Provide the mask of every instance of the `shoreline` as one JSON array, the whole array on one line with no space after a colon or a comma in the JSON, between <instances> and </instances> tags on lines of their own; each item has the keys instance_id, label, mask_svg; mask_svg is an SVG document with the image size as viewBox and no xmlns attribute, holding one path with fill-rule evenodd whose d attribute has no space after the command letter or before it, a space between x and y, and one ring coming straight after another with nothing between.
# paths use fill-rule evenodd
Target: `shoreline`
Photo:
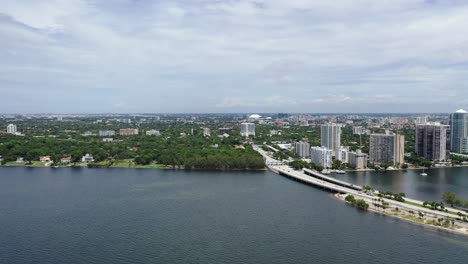
<instances>
[{"instance_id":1,"label":"shoreline","mask_svg":"<svg viewBox=\"0 0 468 264\"><path fill-rule=\"evenodd\" d=\"M433 229L440 230L466 236L468 236L468 223L463 222L456 218L452 218L449 220L453 220L455 224L454 228L451 228L443 226L435 225L427 221L434 221L439 218L437 216L425 214L422 218L416 218L420 221L412 220L417 216L413 216L409 212L409 210L402 207L393 207L389 206L387 209L390 211L380 211L371 207L375 207L371 201L368 209L363 211L369 211L378 214L388 216L402 220L425 227ZM345 200L345 198L348 194L333 193L335 194L332 194L335 199L339 200L351 206L356 208L358 210L363 210L354 206L350 203ZM459 228L455 228L457 224L462 226ZM395 212L395 208L399 208L397 212ZM364 200L369 203L365 198ZM403 216L408 216L406 218ZM433 219L426 219L431 218Z\"/></svg>"},{"instance_id":2,"label":"shoreline","mask_svg":"<svg viewBox=\"0 0 468 264\"><path fill-rule=\"evenodd\" d=\"M21 164L15 165L12 164L8 165L0 165L0 168L5 167L5 168L12 167L36 168L50 168L54 169L63 168L75 168L79 169L81 168L104 169L156 169L169 170L200 171L204 171L202 170L209 171L267 171L268 169L267 167L260 169L233 169L211 168L193 168L189 169L179 168L172 168L166 165L162 165L159 167L155 166L151 166L145 167L145 165L120 166L109 166L111 167L102 166L92 167L76 165L75 166L71 165L48 166L38 165L31 165Z\"/></svg>"}]
</instances>

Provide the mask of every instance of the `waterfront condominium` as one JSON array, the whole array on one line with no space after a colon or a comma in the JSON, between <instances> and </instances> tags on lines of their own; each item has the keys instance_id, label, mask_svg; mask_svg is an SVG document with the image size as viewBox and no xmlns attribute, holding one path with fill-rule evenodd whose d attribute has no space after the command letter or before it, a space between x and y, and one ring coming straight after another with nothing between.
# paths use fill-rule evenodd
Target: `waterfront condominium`
<instances>
[{"instance_id":1,"label":"waterfront condominium","mask_svg":"<svg viewBox=\"0 0 468 264\"><path fill-rule=\"evenodd\" d=\"M309 157L310 155L310 145L309 143L304 141L300 141L295 144L295 154L300 157L303 158Z\"/></svg>"},{"instance_id":2,"label":"waterfront condominium","mask_svg":"<svg viewBox=\"0 0 468 264\"><path fill-rule=\"evenodd\" d=\"M7 133L11 134L15 134L17 131L17 126L14 124L9 124L7 127Z\"/></svg>"},{"instance_id":3,"label":"waterfront condominium","mask_svg":"<svg viewBox=\"0 0 468 264\"><path fill-rule=\"evenodd\" d=\"M349 147L347 147L341 146L336 153L336 159L342 162L343 163L348 163L349 159L349 154L350 150Z\"/></svg>"},{"instance_id":4,"label":"waterfront condominium","mask_svg":"<svg viewBox=\"0 0 468 264\"><path fill-rule=\"evenodd\" d=\"M332 150L329 149L325 147L312 147L310 151L311 158L311 162L322 165L325 168L330 168L332 165Z\"/></svg>"},{"instance_id":5,"label":"waterfront condominium","mask_svg":"<svg viewBox=\"0 0 468 264\"><path fill-rule=\"evenodd\" d=\"M448 158L447 151L447 133L449 126L438 123L428 123L424 124L420 124L416 125L415 147L415 151L417 155L426 159L434 161L443 161Z\"/></svg>"},{"instance_id":6,"label":"waterfront condominium","mask_svg":"<svg viewBox=\"0 0 468 264\"><path fill-rule=\"evenodd\" d=\"M468 152L468 148L467 144L463 144L468 141L468 114L465 110L461 109L454 113L450 114L450 128L451 132L450 137L450 151L459 153Z\"/></svg>"},{"instance_id":7,"label":"waterfront condominium","mask_svg":"<svg viewBox=\"0 0 468 264\"><path fill-rule=\"evenodd\" d=\"M323 146L333 151L333 155L335 155L341 145L341 128L338 124L332 123L326 123L321 126L321 146Z\"/></svg>"},{"instance_id":8,"label":"waterfront condominium","mask_svg":"<svg viewBox=\"0 0 468 264\"><path fill-rule=\"evenodd\" d=\"M367 165L368 155L364 153L363 154L359 148L356 152L349 152L348 157L348 163L355 166L355 169L363 169L367 168Z\"/></svg>"},{"instance_id":9,"label":"waterfront condominium","mask_svg":"<svg viewBox=\"0 0 468 264\"><path fill-rule=\"evenodd\" d=\"M404 164L404 136L396 134L373 134L370 136L369 157L370 162L375 163L386 163L394 165L397 164Z\"/></svg>"},{"instance_id":10,"label":"waterfront condominium","mask_svg":"<svg viewBox=\"0 0 468 264\"><path fill-rule=\"evenodd\" d=\"M255 124L253 123L241 123L240 132L241 136L247 137L250 136L255 136Z\"/></svg>"}]
</instances>

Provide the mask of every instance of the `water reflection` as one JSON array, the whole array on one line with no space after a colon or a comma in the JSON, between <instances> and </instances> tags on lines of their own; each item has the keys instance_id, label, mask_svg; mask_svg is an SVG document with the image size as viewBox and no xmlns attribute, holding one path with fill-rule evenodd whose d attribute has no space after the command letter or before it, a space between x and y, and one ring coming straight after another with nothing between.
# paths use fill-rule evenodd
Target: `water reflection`
<instances>
[{"instance_id":1,"label":"water reflection","mask_svg":"<svg viewBox=\"0 0 468 264\"><path fill-rule=\"evenodd\" d=\"M404 192L410 197L418 199L432 201L439 200L443 192L451 191L463 198L468 200L468 167L461 168L438 168L426 170L427 176L420 176L421 170L391 171L377 172L373 171L363 172L351 172L341 175L333 174L336 178L351 182L360 185L369 185L380 190L386 190L396 192Z\"/></svg>"}]
</instances>

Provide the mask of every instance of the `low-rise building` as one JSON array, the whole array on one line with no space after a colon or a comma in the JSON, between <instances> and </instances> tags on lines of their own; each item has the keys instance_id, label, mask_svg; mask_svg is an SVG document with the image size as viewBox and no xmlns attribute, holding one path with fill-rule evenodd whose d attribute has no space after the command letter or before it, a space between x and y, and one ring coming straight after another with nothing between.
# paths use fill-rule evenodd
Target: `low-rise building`
<instances>
[{"instance_id":1,"label":"low-rise building","mask_svg":"<svg viewBox=\"0 0 468 264\"><path fill-rule=\"evenodd\" d=\"M99 136L113 136L115 135L115 131L113 130L100 130L99 132Z\"/></svg>"},{"instance_id":2,"label":"low-rise building","mask_svg":"<svg viewBox=\"0 0 468 264\"><path fill-rule=\"evenodd\" d=\"M84 155L81 160L83 161L81 162L93 162L94 160L93 156L91 154L87 153L86 155L85 153L85 157Z\"/></svg>"},{"instance_id":3,"label":"low-rise building","mask_svg":"<svg viewBox=\"0 0 468 264\"><path fill-rule=\"evenodd\" d=\"M150 130L146 131L146 135L148 136L152 135L159 136L161 135L160 131L156 130L152 129L154 130Z\"/></svg>"},{"instance_id":4,"label":"low-rise building","mask_svg":"<svg viewBox=\"0 0 468 264\"><path fill-rule=\"evenodd\" d=\"M72 157L65 157L60 159L61 163L70 163L72 161Z\"/></svg>"},{"instance_id":5,"label":"low-rise building","mask_svg":"<svg viewBox=\"0 0 468 264\"><path fill-rule=\"evenodd\" d=\"M51 160L51 156L40 156L39 158L40 162L50 162Z\"/></svg>"},{"instance_id":6,"label":"low-rise building","mask_svg":"<svg viewBox=\"0 0 468 264\"><path fill-rule=\"evenodd\" d=\"M123 136L136 135L140 134L138 129L134 129L128 128L126 129L121 129L119 130L119 134Z\"/></svg>"}]
</instances>

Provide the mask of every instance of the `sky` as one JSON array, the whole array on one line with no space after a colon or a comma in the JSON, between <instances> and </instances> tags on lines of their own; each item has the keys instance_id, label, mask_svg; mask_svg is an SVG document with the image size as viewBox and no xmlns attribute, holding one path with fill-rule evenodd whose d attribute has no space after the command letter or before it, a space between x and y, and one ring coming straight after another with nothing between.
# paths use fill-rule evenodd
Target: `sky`
<instances>
[{"instance_id":1,"label":"sky","mask_svg":"<svg viewBox=\"0 0 468 264\"><path fill-rule=\"evenodd\" d=\"M0 113L150 113L309 112L357 113L362 112L451 112L460 108L468 108L468 1L464 0L179 0L20 0L2 0L0 7Z\"/></svg>"}]
</instances>

